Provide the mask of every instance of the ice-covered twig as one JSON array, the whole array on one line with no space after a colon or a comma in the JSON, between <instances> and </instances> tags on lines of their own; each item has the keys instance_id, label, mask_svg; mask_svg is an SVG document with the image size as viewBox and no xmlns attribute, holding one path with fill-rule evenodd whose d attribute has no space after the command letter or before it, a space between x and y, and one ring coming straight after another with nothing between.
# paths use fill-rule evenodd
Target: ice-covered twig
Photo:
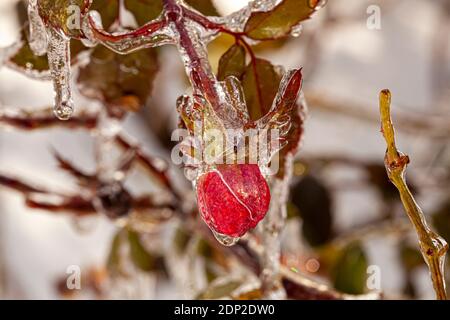
<instances>
[{"instance_id":1,"label":"ice-covered twig","mask_svg":"<svg viewBox=\"0 0 450 320\"><path fill-rule=\"evenodd\" d=\"M425 261L428 265L436 294L437 299L446 300L446 295L444 273L445 256L448 249L448 245L444 239L432 231L428 225L424 215L421 209L414 198L406 183L405 176L406 168L409 162L408 156L401 153L396 147L394 129L391 118L390 110L391 100L391 94L389 90L383 90L380 94L380 103L381 125L383 135L387 145L385 160L385 165L388 176L390 180L397 188L400 194L401 200L408 216L415 228L419 239L420 248Z\"/></svg>"}]
</instances>

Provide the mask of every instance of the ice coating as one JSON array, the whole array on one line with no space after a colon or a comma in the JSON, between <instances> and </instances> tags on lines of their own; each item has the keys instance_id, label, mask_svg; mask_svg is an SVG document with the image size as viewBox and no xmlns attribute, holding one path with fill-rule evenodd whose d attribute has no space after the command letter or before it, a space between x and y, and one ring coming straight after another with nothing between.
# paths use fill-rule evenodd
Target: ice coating
<instances>
[{"instance_id":1,"label":"ice coating","mask_svg":"<svg viewBox=\"0 0 450 320\"><path fill-rule=\"evenodd\" d=\"M74 112L74 106L72 96L70 80L71 80L70 57L70 39L54 28L50 28L47 30L48 34L48 60L54 87L55 94L54 109L54 113L59 120L68 120Z\"/></svg>"},{"instance_id":2,"label":"ice coating","mask_svg":"<svg viewBox=\"0 0 450 320\"><path fill-rule=\"evenodd\" d=\"M37 4L37 0L29 0L28 7L29 29L30 34L29 37L29 45L34 54L38 56L44 55L47 51L47 45L48 45L46 29L44 23L39 15Z\"/></svg>"}]
</instances>

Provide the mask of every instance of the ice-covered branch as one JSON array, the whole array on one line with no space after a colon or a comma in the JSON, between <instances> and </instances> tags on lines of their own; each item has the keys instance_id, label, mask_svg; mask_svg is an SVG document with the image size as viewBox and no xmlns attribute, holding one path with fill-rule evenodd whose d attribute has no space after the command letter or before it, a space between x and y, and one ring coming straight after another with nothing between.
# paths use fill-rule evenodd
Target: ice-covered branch
<instances>
[{"instance_id":1,"label":"ice-covered branch","mask_svg":"<svg viewBox=\"0 0 450 320\"><path fill-rule=\"evenodd\" d=\"M397 188L400 194L400 197L406 212L418 235L420 248L423 256L429 268L437 299L445 300L446 296L444 272L445 255L448 249L448 245L444 239L431 230L421 209L415 200L406 182L405 178L406 168L409 162L409 157L399 152L396 146L394 130L390 114L391 94L389 90L383 90L380 94L380 103L381 125L382 131L387 147L385 158L385 165L388 176L390 180Z\"/></svg>"}]
</instances>

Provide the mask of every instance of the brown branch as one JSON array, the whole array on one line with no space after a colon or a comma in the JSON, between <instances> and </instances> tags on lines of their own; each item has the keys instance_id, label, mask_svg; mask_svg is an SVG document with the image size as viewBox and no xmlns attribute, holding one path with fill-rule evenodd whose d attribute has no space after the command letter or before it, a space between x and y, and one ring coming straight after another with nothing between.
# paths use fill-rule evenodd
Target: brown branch
<instances>
[{"instance_id":1,"label":"brown branch","mask_svg":"<svg viewBox=\"0 0 450 320\"><path fill-rule=\"evenodd\" d=\"M422 254L429 268L437 298L445 301L446 297L444 273L445 256L448 249L448 245L445 240L430 229L426 221L424 214L411 193L406 183L405 176L406 168L409 162L409 157L398 151L395 141L395 135L390 113L391 97L389 90L383 90L380 94L380 108L382 132L387 145L387 149L385 157L385 165L388 176L391 181L397 188L400 194L401 200L408 216L415 228L419 239L419 243Z\"/></svg>"},{"instance_id":2,"label":"brown branch","mask_svg":"<svg viewBox=\"0 0 450 320\"><path fill-rule=\"evenodd\" d=\"M306 99L312 110L318 110L340 114L371 123L376 123L379 121L379 117L376 113L372 112L363 106L351 101L341 100L337 99L334 97L324 95L323 92L315 91L306 91L305 94ZM398 129L400 129L405 132L417 135L419 129L421 134L438 139L448 139L450 136L450 126L447 124L450 123L450 117L443 115L430 115L424 116L418 112L412 113L402 113L397 115L398 119L397 124Z\"/></svg>"}]
</instances>

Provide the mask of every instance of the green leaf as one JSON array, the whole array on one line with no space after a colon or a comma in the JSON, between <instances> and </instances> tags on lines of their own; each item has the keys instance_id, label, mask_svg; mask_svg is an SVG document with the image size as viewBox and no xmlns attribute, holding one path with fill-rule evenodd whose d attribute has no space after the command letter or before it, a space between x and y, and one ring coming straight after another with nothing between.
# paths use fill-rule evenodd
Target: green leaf
<instances>
[{"instance_id":1,"label":"green leaf","mask_svg":"<svg viewBox=\"0 0 450 320\"><path fill-rule=\"evenodd\" d=\"M44 72L49 70L48 59L46 55L42 56L36 56L31 49L28 43L28 27L24 27L21 36L22 40L21 41L22 45L18 50L9 60L10 63L14 64L17 68L27 70L33 70L37 72Z\"/></svg>"},{"instance_id":2,"label":"green leaf","mask_svg":"<svg viewBox=\"0 0 450 320\"><path fill-rule=\"evenodd\" d=\"M185 0L186 3L203 14L207 16L220 16L211 0Z\"/></svg>"},{"instance_id":3,"label":"green leaf","mask_svg":"<svg viewBox=\"0 0 450 320\"><path fill-rule=\"evenodd\" d=\"M118 0L94 0L89 10L94 10L99 12L101 16L102 20L103 27L107 30L111 27L111 25L119 19L120 1Z\"/></svg>"},{"instance_id":4,"label":"green leaf","mask_svg":"<svg viewBox=\"0 0 450 320\"><path fill-rule=\"evenodd\" d=\"M221 57L219 61L218 72L218 79L222 81L229 76L234 76L239 79L240 79L244 72L245 68L245 62L246 52L243 46L235 44L229 48Z\"/></svg>"},{"instance_id":5,"label":"green leaf","mask_svg":"<svg viewBox=\"0 0 450 320\"><path fill-rule=\"evenodd\" d=\"M137 22L140 26L143 25L159 16L163 9L163 5L162 0L125 0L124 2L125 8L131 12L134 16Z\"/></svg>"},{"instance_id":6,"label":"green leaf","mask_svg":"<svg viewBox=\"0 0 450 320\"><path fill-rule=\"evenodd\" d=\"M313 176L307 175L291 189L291 196L292 202L298 210L299 213L302 219L302 231L303 235L310 245L315 246L325 245L333 236L333 231L332 227L333 223L332 206L332 199L330 191L327 188L322 182Z\"/></svg>"},{"instance_id":7,"label":"green leaf","mask_svg":"<svg viewBox=\"0 0 450 320\"><path fill-rule=\"evenodd\" d=\"M341 251L333 267L332 274L333 285L339 291L350 294L363 294L366 290L366 284L368 263L364 252L359 243L352 243Z\"/></svg>"},{"instance_id":8,"label":"green leaf","mask_svg":"<svg viewBox=\"0 0 450 320\"><path fill-rule=\"evenodd\" d=\"M78 82L81 93L88 97L100 100L110 105L118 106L128 110L135 110L144 104L151 93L152 89L152 84L158 69L157 55L155 49L149 49L141 50L125 56L117 54L102 46L97 46L92 53L89 64L81 68L78 78Z\"/></svg>"},{"instance_id":9,"label":"green leaf","mask_svg":"<svg viewBox=\"0 0 450 320\"><path fill-rule=\"evenodd\" d=\"M278 73L273 65L267 60L257 58L246 67L242 79L242 84L250 117L253 120L257 120L267 113L270 109L277 92L281 77Z\"/></svg>"},{"instance_id":10,"label":"green leaf","mask_svg":"<svg viewBox=\"0 0 450 320\"><path fill-rule=\"evenodd\" d=\"M280 38L288 35L293 27L299 23L309 18L315 11L320 1L316 0L284 0L276 6L273 10L265 12L253 12L247 22L244 30L247 36L256 40L267 40Z\"/></svg>"},{"instance_id":11,"label":"green leaf","mask_svg":"<svg viewBox=\"0 0 450 320\"><path fill-rule=\"evenodd\" d=\"M89 8L91 1L89 0L38 0L38 4L39 14L45 23L63 31L67 36L74 37L79 37L82 18Z\"/></svg>"},{"instance_id":12,"label":"green leaf","mask_svg":"<svg viewBox=\"0 0 450 320\"><path fill-rule=\"evenodd\" d=\"M139 268L144 271L153 271L156 266L156 261L154 257L146 250L142 244L140 239L139 234L133 231L128 231L128 238L130 249L130 255L131 259L135 265Z\"/></svg>"}]
</instances>

